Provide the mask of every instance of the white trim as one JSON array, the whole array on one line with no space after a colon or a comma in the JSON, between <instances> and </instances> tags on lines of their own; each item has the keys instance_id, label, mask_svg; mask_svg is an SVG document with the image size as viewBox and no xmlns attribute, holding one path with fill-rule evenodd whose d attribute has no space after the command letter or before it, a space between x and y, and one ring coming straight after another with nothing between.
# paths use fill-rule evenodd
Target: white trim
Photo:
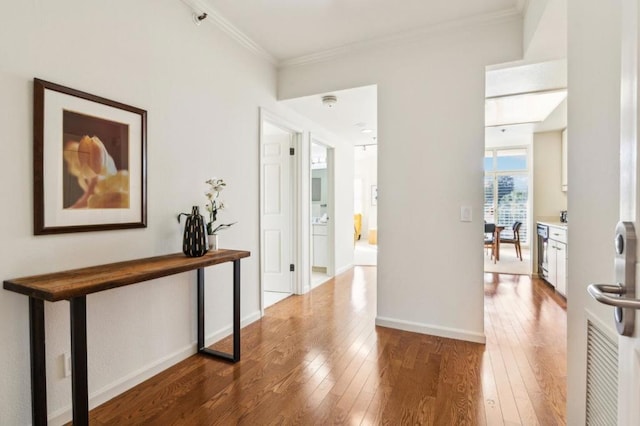
<instances>
[{"instance_id":1,"label":"white trim","mask_svg":"<svg viewBox=\"0 0 640 426\"><path fill-rule=\"evenodd\" d=\"M518 10L524 15L528 9L529 6L531 2L530 0L517 0L516 7L517 11Z\"/></svg>"},{"instance_id":2,"label":"white trim","mask_svg":"<svg viewBox=\"0 0 640 426\"><path fill-rule=\"evenodd\" d=\"M263 107L259 107L259 136L258 140L259 158L258 168L260 170L262 162L262 147L264 134L263 123L266 121L292 135L293 144L296 153L292 167L291 179L301 180L302 176L301 170L302 164L302 149L305 133L302 127L274 113ZM294 224L294 243L292 249L293 262L296 268L293 277L292 294L303 294L309 290L309 280L304 281L304 275L300 264L304 254L302 247L306 233L301 213L298 205L302 197L300 191L301 185L298 180L293 185L295 189L295 197L291 201L294 208L291 219ZM259 272L260 310L263 317L265 312L264 299L262 237L262 176L260 171L260 180L259 201L260 210L259 221L259 241L260 247Z\"/></svg>"},{"instance_id":3,"label":"white trim","mask_svg":"<svg viewBox=\"0 0 640 426\"><path fill-rule=\"evenodd\" d=\"M197 342L193 343L161 358L106 385L94 392L91 392L89 399L89 407L92 409L125 392L126 391L183 360L197 353ZM48 423L52 426L58 426L66 424L72 420L72 408L70 404L55 411L48 416ZM232 334L233 325L229 325L207 336L206 341L216 342ZM241 327L243 328L261 318L260 312L257 311L241 319Z\"/></svg>"},{"instance_id":4,"label":"white trim","mask_svg":"<svg viewBox=\"0 0 640 426\"><path fill-rule=\"evenodd\" d=\"M500 11L491 13L473 16L468 18L448 21L438 24L418 29L394 34L389 36L352 43L306 55L279 61L277 64L278 69L288 68L316 63L330 60L334 58L384 46L397 46L408 42L417 41L425 38L434 34L470 27L493 25L517 18L522 18L522 12L518 6Z\"/></svg>"},{"instance_id":5,"label":"white trim","mask_svg":"<svg viewBox=\"0 0 640 426\"><path fill-rule=\"evenodd\" d=\"M225 18L216 10L211 6L205 2L200 0L180 0L191 8L194 12L199 14L204 12L208 15L204 22L209 22L218 27L218 29L235 41L256 55L265 59L272 64L277 64L278 60L261 46Z\"/></svg>"},{"instance_id":6,"label":"white trim","mask_svg":"<svg viewBox=\"0 0 640 426\"><path fill-rule=\"evenodd\" d=\"M355 265L353 264L349 264L335 271L335 276L337 276L341 274L346 272L351 269L354 268ZM377 267L376 265L361 265L364 266L368 266Z\"/></svg>"},{"instance_id":7,"label":"white trim","mask_svg":"<svg viewBox=\"0 0 640 426\"><path fill-rule=\"evenodd\" d=\"M311 152L313 144L323 146L326 150L327 157L326 161L327 165L327 169L328 187L327 196L329 200L329 208L327 212L329 217L328 230L328 243L327 245L330 249L330 254L326 272L329 279L335 277L336 252L335 233L336 210L335 199L335 155L336 149L334 144L312 132L310 132L308 142L309 152ZM313 261L311 248L309 248L309 267L308 275L311 282ZM309 189L306 201L311 207L311 191ZM307 166L311 172L312 165L310 156ZM309 247L313 244L313 240L311 236L309 238ZM311 181L311 174L310 172L308 186L310 189ZM311 214L307 221L311 223ZM311 227L308 233L311 234ZM313 288L318 287L315 284Z\"/></svg>"},{"instance_id":8,"label":"white trim","mask_svg":"<svg viewBox=\"0 0 640 426\"><path fill-rule=\"evenodd\" d=\"M375 325L379 326L407 331L466 341L483 344L486 344L486 336L482 333L465 330L451 328L432 325L378 316L375 321Z\"/></svg>"},{"instance_id":9,"label":"white trim","mask_svg":"<svg viewBox=\"0 0 640 426\"><path fill-rule=\"evenodd\" d=\"M204 12L208 15L204 22L209 22L232 39L253 53L279 68L293 67L325 61L367 49L385 46L393 46L421 39L435 34L467 27L493 25L516 18L521 19L530 2L529 0L519 0L514 7L495 12L473 16L467 18L448 21L414 30L402 32L387 36L348 44L310 54L283 60L279 60L251 38L225 18L215 9L204 0L181 0L195 12L200 13Z\"/></svg>"},{"instance_id":10,"label":"white trim","mask_svg":"<svg viewBox=\"0 0 640 426\"><path fill-rule=\"evenodd\" d=\"M209 346L214 343L219 341L233 334L233 324L230 324L212 333L205 337L205 346ZM252 323L256 321L261 319L262 315L258 310L249 315L244 317L241 321L241 329Z\"/></svg>"},{"instance_id":11,"label":"white trim","mask_svg":"<svg viewBox=\"0 0 640 426\"><path fill-rule=\"evenodd\" d=\"M323 281L313 282L311 284L311 288L312 290L317 288L325 284L334 278L335 277L329 276L327 275L325 279Z\"/></svg>"},{"instance_id":12,"label":"white trim","mask_svg":"<svg viewBox=\"0 0 640 426\"><path fill-rule=\"evenodd\" d=\"M259 107L260 121L266 120L275 126L287 131L303 134L305 130L300 126L278 115L263 107ZM262 131L262 128L259 129Z\"/></svg>"}]
</instances>

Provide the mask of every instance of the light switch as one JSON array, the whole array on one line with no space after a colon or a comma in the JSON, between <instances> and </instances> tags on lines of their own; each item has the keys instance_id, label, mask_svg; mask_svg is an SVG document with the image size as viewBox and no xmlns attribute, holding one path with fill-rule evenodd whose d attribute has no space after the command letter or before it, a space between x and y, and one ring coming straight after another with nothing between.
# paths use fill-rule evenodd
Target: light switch
<instances>
[{"instance_id":1,"label":"light switch","mask_svg":"<svg viewBox=\"0 0 640 426\"><path fill-rule=\"evenodd\" d=\"M460 215L460 220L463 222L471 222L472 220L472 207L470 206L461 206Z\"/></svg>"}]
</instances>

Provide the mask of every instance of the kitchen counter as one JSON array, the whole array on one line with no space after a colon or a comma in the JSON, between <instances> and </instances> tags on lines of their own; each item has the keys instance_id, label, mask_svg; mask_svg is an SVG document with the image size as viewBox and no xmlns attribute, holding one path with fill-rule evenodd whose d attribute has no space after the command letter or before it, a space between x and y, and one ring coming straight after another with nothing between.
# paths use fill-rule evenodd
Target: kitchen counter
<instances>
[{"instance_id":1,"label":"kitchen counter","mask_svg":"<svg viewBox=\"0 0 640 426\"><path fill-rule=\"evenodd\" d=\"M549 226L561 228L566 229L568 229L568 223L564 223L559 221L548 221L538 220L537 223Z\"/></svg>"}]
</instances>

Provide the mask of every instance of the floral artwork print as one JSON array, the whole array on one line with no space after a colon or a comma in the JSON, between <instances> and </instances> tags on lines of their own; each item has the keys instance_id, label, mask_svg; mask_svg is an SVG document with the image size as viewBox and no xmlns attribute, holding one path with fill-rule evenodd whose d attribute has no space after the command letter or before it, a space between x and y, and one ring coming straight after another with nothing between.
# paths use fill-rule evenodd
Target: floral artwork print
<instances>
[{"instance_id":1,"label":"floral artwork print","mask_svg":"<svg viewBox=\"0 0 640 426\"><path fill-rule=\"evenodd\" d=\"M63 194L63 208L68 209L105 209L130 208L128 157L128 125L65 110L63 114Z\"/></svg>"}]
</instances>

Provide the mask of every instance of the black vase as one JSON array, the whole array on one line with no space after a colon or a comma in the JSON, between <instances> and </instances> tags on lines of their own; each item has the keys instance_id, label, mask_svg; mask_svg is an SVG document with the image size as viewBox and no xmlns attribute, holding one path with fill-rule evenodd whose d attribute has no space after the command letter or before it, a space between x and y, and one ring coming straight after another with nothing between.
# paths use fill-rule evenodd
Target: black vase
<instances>
[{"instance_id":1,"label":"black vase","mask_svg":"<svg viewBox=\"0 0 640 426\"><path fill-rule=\"evenodd\" d=\"M187 215L183 239L183 252L186 256L193 257L199 257L204 255L208 251L207 242L207 237L205 225L203 217L199 213L199 206L193 206L191 214L181 213L178 217L178 221L182 215Z\"/></svg>"}]
</instances>

